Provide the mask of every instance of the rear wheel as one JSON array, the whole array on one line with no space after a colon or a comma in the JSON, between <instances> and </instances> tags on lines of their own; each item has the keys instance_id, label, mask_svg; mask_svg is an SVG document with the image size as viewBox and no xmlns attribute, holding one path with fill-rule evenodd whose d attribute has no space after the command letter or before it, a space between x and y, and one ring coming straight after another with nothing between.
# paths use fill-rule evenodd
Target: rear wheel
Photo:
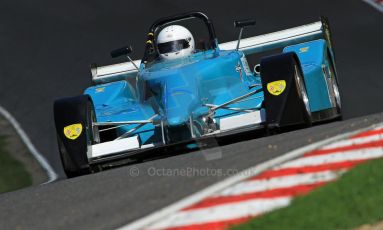
<instances>
[{"instance_id":1,"label":"rear wheel","mask_svg":"<svg viewBox=\"0 0 383 230\"><path fill-rule=\"evenodd\" d=\"M331 81L332 86L333 96L335 101L337 113L341 116L342 115L341 108L341 102L339 90L338 84L334 67L332 62L329 59L330 64L329 65L329 69Z\"/></svg>"}]
</instances>

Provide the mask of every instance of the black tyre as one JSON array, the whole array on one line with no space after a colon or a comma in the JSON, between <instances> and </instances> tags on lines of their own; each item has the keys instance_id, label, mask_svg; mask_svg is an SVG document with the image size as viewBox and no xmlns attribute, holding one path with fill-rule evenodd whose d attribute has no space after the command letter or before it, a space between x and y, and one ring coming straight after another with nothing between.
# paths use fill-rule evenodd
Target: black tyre
<instances>
[{"instance_id":1,"label":"black tyre","mask_svg":"<svg viewBox=\"0 0 383 230\"><path fill-rule=\"evenodd\" d=\"M292 52L275 55L261 59L261 75L264 92L264 106L266 110L266 121L268 128L272 129L295 125L301 125L310 126L312 123L312 117L309 100L306 89L303 72L298 58L296 54Z\"/></svg>"},{"instance_id":2,"label":"black tyre","mask_svg":"<svg viewBox=\"0 0 383 230\"><path fill-rule=\"evenodd\" d=\"M90 173L90 168L87 154L89 149L92 144L99 142L98 130L92 126L92 122L96 122L96 118L92 101L90 97L86 95L81 95L81 96L56 100L54 104L54 113L59 151L64 171L69 178L78 176Z\"/></svg>"}]
</instances>

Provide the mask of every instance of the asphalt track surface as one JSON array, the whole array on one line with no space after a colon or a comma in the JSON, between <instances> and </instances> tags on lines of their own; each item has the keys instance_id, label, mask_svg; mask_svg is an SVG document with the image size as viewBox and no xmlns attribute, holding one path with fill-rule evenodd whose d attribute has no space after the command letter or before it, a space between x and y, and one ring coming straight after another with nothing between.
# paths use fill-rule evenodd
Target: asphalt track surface
<instances>
[{"instance_id":1,"label":"asphalt track surface","mask_svg":"<svg viewBox=\"0 0 383 230\"><path fill-rule=\"evenodd\" d=\"M271 32L316 21L320 15L328 16L332 26L345 121L332 123L273 136L244 141L223 146L217 149L222 155L221 159L208 161L204 152L196 152L165 158L136 165L117 168L101 173L8 193L0 196L0 228L41 229L61 228L66 229L73 227L84 229L108 229L122 225L152 212L228 176L151 176L148 169L210 169L239 171L311 142L383 120L383 116L379 114L363 118L358 117L383 111L382 53L383 49L383 14L360 0L334 1L266 1L205 1L82 1L38 1L15 0L0 2L0 103L16 117L37 147L57 171L62 175L56 144L52 110L53 100L59 97L80 94L90 83L89 63L110 64L124 59L114 60L109 58L110 50L131 43L134 48L133 59L139 59L142 55L146 32L153 21L160 17L192 10L202 10L212 19L220 42L235 40L238 32L232 25L234 19L257 18L257 26L246 31L244 37ZM139 176L128 175L137 169Z\"/></svg>"}]
</instances>

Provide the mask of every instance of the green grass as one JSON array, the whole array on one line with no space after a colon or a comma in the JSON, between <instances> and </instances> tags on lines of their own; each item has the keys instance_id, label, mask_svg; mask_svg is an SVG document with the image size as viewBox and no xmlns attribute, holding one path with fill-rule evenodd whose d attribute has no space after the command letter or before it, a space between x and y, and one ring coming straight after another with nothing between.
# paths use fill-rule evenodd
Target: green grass
<instances>
[{"instance_id":1,"label":"green grass","mask_svg":"<svg viewBox=\"0 0 383 230\"><path fill-rule=\"evenodd\" d=\"M25 169L22 163L12 158L10 154L6 151L5 146L5 138L0 136L0 193L2 193L18 189L32 185L32 179L29 173Z\"/></svg>"},{"instance_id":2,"label":"green grass","mask_svg":"<svg viewBox=\"0 0 383 230\"><path fill-rule=\"evenodd\" d=\"M338 181L329 184L314 191L306 196L299 197L294 200L290 206L275 211L263 216L254 219L241 225L233 227L234 230L239 230L262 229L260 230L293 229L327 230L334 229L351 229L364 224L371 224L383 220L383 159L368 162L357 167L343 175Z\"/></svg>"}]
</instances>

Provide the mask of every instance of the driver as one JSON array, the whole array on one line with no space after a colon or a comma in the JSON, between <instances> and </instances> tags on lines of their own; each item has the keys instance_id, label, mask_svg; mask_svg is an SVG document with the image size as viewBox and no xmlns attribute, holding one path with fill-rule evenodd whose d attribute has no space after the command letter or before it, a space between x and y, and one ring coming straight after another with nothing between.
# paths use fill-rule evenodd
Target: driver
<instances>
[{"instance_id":1,"label":"driver","mask_svg":"<svg viewBox=\"0 0 383 230\"><path fill-rule=\"evenodd\" d=\"M195 42L193 37L190 31L184 27L179 25L172 25L166 27L162 29L158 35L157 40L157 44L159 55L162 60L172 60L185 57L190 55L194 52L195 48Z\"/></svg>"}]
</instances>

